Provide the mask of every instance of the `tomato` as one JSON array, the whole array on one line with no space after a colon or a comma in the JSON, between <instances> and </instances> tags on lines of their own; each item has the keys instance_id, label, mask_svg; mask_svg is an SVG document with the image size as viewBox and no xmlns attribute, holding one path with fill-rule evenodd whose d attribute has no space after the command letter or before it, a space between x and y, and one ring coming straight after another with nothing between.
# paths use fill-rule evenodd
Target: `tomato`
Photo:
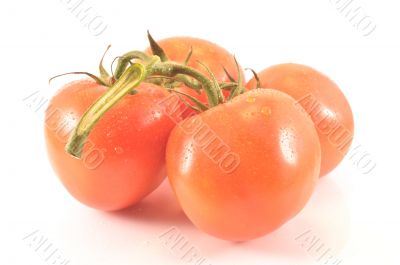
<instances>
[{"instance_id":1,"label":"tomato","mask_svg":"<svg viewBox=\"0 0 400 265\"><path fill-rule=\"evenodd\" d=\"M128 206L137 202L156 188L165 177L165 149L169 133L175 125L165 113L163 105L159 103L170 94L157 85L143 83L137 88L139 93L125 97L113 107L103 116L90 134L84 147L82 159L77 159L67 153L64 148L70 134L83 114L95 100L105 92L107 88L89 80L83 80L70 83L60 90L52 99L46 112L45 129L45 136L49 158L55 171L68 191L81 202L91 207L103 210L117 210Z\"/></svg>"},{"instance_id":2,"label":"tomato","mask_svg":"<svg viewBox=\"0 0 400 265\"><path fill-rule=\"evenodd\" d=\"M298 213L304 206L308 200L318 179L321 157L319 139L313 123L306 113L299 107L294 99L284 93L269 89L259 89L250 91L236 97L231 101L217 106L183 121L174 128L168 141L166 156L168 177L177 198L188 218L200 229L219 238L235 241L249 240L266 234L276 229Z\"/></svg>"},{"instance_id":3,"label":"tomato","mask_svg":"<svg viewBox=\"0 0 400 265\"><path fill-rule=\"evenodd\" d=\"M173 37L157 41L158 45L164 50L169 60L180 63L184 63L191 49L192 53L187 65L195 69L208 76L210 76L206 69L199 63L201 63L208 67L218 81L223 82L230 82L229 78L224 69L224 67L232 78L238 80L238 73L236 64L233 55L223 48L211 42L202 39L187 37ZM207 103L207 97L205 92L203 91L199 94L194 90L185 86L181 86L175 89L177 90L197 98L203 103ZM223 93L225 96L229 96L229 91L224 89ZM240 72L242 77L244 76L243 71L239 65ZM150 48L147 48L146 53L151 54ZM192 112L185 112L186 116Z\"/></svg>"},{"instance_id":4,"label":"tomato","mask_svg":"<svg viewBox=\"0 0 400 265\"><path fill-rule=\"evenodd\" d=\"M260 81L261 87L272 88L282 91L295 98L311 117L317 129L320 141L322 155L320 176L324 176L334 169L343 159L350 147L353 138L354 130L354 124L352 112L349 104L344 95L336 84L326 76L310 67L303 65L290 63L277 65L267 68L258 74ZM254 78L245 86L251 89L256 87L256 81Z\"/></svg>"}]
</instances>

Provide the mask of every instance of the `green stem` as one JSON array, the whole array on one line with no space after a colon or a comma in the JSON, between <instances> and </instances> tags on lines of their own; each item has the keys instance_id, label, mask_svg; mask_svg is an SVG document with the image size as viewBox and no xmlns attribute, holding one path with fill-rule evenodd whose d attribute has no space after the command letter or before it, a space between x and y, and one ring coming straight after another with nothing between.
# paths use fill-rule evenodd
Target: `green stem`
<instances>
[{"instance_id":1,"label":"green stem","mask_svg":"<svg viewBox=\"0 0 400 265\"><path fill-rule=\"evenodd\" d=\"M170 82L176 82L178 86L182 84L183 84L188 87L191 88L200 93L200 91L202 87L201 83L196 80L192 78L190 78L185 75L181 74L177 74L175 77L155 76L151 76L146 79L146 81L160 85L161 85L166 82L167 79Z\"/></svg>"},{"instance_id":2,"label":"green stem","mask_svg":"<svg viewBox=\"0 0 400 265\"><path fill-rule=\"evenodd\" d=\"M219 104L218 90L221 88L215 86L215 84L208 78L204 75L198 71L192 68L179 64L171 62L161 62L153 65L149 71L149 75L158 75L170 77L173 77L179 74L187 75L195 79L201 83L203 87L207 94L208 102L209 107L213 107Z\"/></svg>"},{"instance_id":3,"label":"green stem","mask_svg":"<svg viewBox=\"0 0 400 265\"><path fill-rule=\"evenodd\" d=\"M224 101L220 96L222 93L218 83L214 78L211 80L200 72L192 68L177 63L169 62L160 62L159 56L149 56L141 52L132 52L127 54L119 60L119 64L115 76L115 83L96 101L92 105L84 114L78 123L74 131L65 148L66 151L73 156L79 158L81 157L86 140L92 130L104 114L126 95L135 91L134 88L144 81L154 76L161 77L177 77L181 81L190 85L190 81L193 86L200 86L206 91L208 100L208 107L201 105L201 102L194 101L201 111L215 106ZM143 61L143 64L139 63L131 63L130 59L138 59ZM186 75L195 80L186 79ZM127 67L130 62L131 66Z\"/></svg>"},{"instance_id":4,"label":"green stem","mask_svg":"<svg viewBox=\"0 0 400 265\"><path fill-rule=\"evenodd\" d=\"M169 89L168 90L169 92L184 96L190 100L196 105L198 111L200 112L208 110L209 108L196 98L186 93L178 91L179 90Z\"/></svg>"},{"instance_id":5,"label":"green stem","mask_svg":"<svg viewBox=\"0 0 400 265\"><path fill-rule=\"evenodd\" d=\"M141 64L135 63L126 69L126 70L116 82L87 110L80 120L66 146L66 151L75 157L80 158L82 154L82 152L86 139L93 128L105 113L123 97L129 93L145 79L146 75L146 68Z\"/></svg>"},{"instance_id":6,"label":"green stem","mask_svg":"<svg viewBox=\"0 0 400 265\"><path fill-rule=\"evenodd\" d=\"M128 65L130 61L134 59L138 59L144 62L146 62L150 61L152 57L143 52L139 51L132 51L130 52L129 52L120 57L115 71L114 76L115 79L119 79Z\"/></svg>"},{"instance_id":7,"label":"green stem","mask_svg":"<svg viewBox=\"0 0 400 265\"><path fill-rule=\"evenodd\" d=\"M99 66L100 77L103 82L108 85L110 85L110 76L108 72L106 70L103 65L103 61L105 56L109 49L110 49L111 45L109 45L106 49L106 50L103 55L100 61Z\"/></svg>"},{"instance_id":8,"label":"green stem","mask_svg":"<svg viewBox=\"0 0 400 265\"><path fill-rule=\"evenodd\" d=\"M202 87L201 83L200 83L195 79L190 79L186 76L181 74L177 74L175 78L176 81L181 82L185 85L197 91L199 91Z\"/></svg>"},{"instance_id":9,"label":"green stem","mask_svg":"<svg viewBox=\"0 0 400 265\"><path fill-rule=\"evenodd\" d=\"M220 88L224 90L230 90L236 87L237 87L237 83L225 83L221 82L223 83L219 83Z\"/></svg>"},{"instance_id":10,"label":"green stem","mask_svg":"<svg viewBox=\"0 0 400 265\"><path fill-rule=\"evenodd\" d=\"M240 68L238 63L236 59L236 57L234 57L234 59L236 67L238 77L237 82L237 86L231 89L230 93L228 97L228 100L230 100L237 96L238 95L244 92L244 88L242 86L242 77Z\"/></svg>"},{"instance_id":11,"label":"green stem","mask_svg":"<svg viewBox=\"0 0 400 265\"><path fill-rule=\"evenodd\" d=\"M150 33L151 32L147 31L147 34L149 42L153 55L157 55L160 59L163 62L168 61L168 58L164 51L153 38Z\"/></svg>"}]
</instances>

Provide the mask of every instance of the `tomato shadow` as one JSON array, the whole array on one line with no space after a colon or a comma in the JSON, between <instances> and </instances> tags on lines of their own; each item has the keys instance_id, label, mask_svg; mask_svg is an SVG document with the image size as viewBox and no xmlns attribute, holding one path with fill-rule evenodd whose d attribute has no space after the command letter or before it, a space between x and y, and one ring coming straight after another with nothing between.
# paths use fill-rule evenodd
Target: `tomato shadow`
<instances>
[{"instance_id":1,"label":"tomato shadow","mask_svg":"<svg viewBox=\"0 0 400 265\"><path fill-rule=\"evenodd\" d=\"M149 226L157 224L169 226L182 226L191 225L191 224L179 205L171 189L167 179L157 188L157 189L142 201L130 207L119 211L106 213L113 217L139 223L137 222L142 222L149 225Z\"/></svg>"},{"instance_id":2,"label":"tomato shadow","mask_svg":"<svg viewBox=\"0 0 400 265\"><path fill-rule=\"evenodd\" d=\"M229 242L211 236L197 229L186 216L179 205L173 193L167 180L162 183L158 189L141 202L129 208L116 212L106 213L109 217L148 228L146 235L154 235L153 231L161 232L173 226L178 228L191 244L201 251L203 256L212 260L224 255L235 256L239 253L245 252L251 255L262 257L268 260L269 258L290 260L290 264L308 264L315 261L314 253L310 252L299 238L310 230L309 235L319 238L320 242L327 246L335 252L339 253L344 247L349 237L350 223L350 215L346 203L345 197L335 180L335 176L327 176L320 180L313 195L307 205L297 216L275 231L261 238L245 242ZM241 262L244 256L238 256L236 261Z\"/></svg>"}]
</instances>

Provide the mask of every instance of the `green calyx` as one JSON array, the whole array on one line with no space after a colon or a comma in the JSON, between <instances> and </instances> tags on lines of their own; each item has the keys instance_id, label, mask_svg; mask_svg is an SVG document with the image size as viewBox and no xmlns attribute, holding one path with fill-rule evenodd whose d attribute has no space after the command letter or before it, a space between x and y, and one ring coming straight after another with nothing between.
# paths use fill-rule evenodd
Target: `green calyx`
<instances>
[{"instance_id":1,"label":"green calyx","mask_svg":"<svg viewBox=\"0 0 400 265\"><path fill-rule=\"evenodd\" d=\"M186 60L182 64L170 61L163 50L152 37L148 32L148 37L153 54L152 56L140 51L131 51L117 58L117 65L115 71L110 75L103 66L103 59L110 47L109 45L99 63L99 67L100 77L86 72L73 72L67 74L84 74L90 77L101 85L108 87L107 91L95 102L89 108L84 114L78 123L66 145L65 150L74 157L80 158L87 138L92 130L96 125L103 115L126 95L140 93L135 88L143 82L154 83L164 87L172 93L176 93L180 98L184 97L190 101L193 106L182 100L187 105L199 112L206 111L206 110L233 98L243 92L242 79L237 61L238 80L234 80L229 73L225 70L231 82L218 82L208 67L201 62L197 62L203 66L209 76L207 76L197 70L187 66L193 51L191 48ZM207 94L208 104L206 105L193 97L178 91L175 88L184 85L200 93L202 89ZM230 90L230 95L226 100L221 90Z\"/></svg>"}]
</instances>

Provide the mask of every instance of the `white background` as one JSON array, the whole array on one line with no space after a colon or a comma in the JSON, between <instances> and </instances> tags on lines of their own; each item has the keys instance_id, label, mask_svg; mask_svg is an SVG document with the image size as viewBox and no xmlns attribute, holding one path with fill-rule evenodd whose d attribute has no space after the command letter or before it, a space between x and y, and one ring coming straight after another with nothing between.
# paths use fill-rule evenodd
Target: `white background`
<instances>
[{"instance_id":1,"label":"white background","mask_svg":"<svg viewBox=\"0 0 400 265\"><path fill-rule=\"evenodd\" d=\"M0 58L1 66L0 113L1 117L0 188L1 217L0 222L0 264L51 264L53 260L45 261L50 252L36 249L32 237L47 239L47 243L72 265L103 264L196 264L182 257L184 253L165 244L159 236L173 227L184 237L188 246L195 246L197 255L205 259L204 264L325 264L327 257L317 260L324 249L334 256L327 264L335 264L336 257L343 264L400 264L398 255L400 219L399 215L400 179L398 158L400 130L399 126L400 34L400 10L395 1L355 0L353 8L358 7L376 24L376 30L368 36L363 36L363 31L355 27L335 5L336 0L278 1L103 1L86 0L83 4L102 16L106 30L97 37L68 9L75 1L17 1L2 1L0 8ZM45 151L43 131L43 115L45 107L25 99L37 91L45 100L71 78L60 78L48 86L48 78L59 73L79 70L96 72L99 59L108 43L113 45L105 64L109 64L112 58L128 50L145 48L147 28L158 39L171 36L186 35L212 40L235 54L243 66L260 70L270 65L283 62L296 62L310 65L325 73L337 82L351 103L355 120L355 137L353 148L358 147L357 156L365 154L376 164L376 168L367 175L358 161L348 156L338 168L321 180L310 202L300 214L277 231L260 239L238 244L219 240L197 230L180 211L167 183L138 205L118 213L104 213L83 206L72 198L60 183L49 165ZM317 241L321 248L319 252L303 239L307 236ZM54 264L62 264L60 259Z\"/></svg>"}]
</instances>

